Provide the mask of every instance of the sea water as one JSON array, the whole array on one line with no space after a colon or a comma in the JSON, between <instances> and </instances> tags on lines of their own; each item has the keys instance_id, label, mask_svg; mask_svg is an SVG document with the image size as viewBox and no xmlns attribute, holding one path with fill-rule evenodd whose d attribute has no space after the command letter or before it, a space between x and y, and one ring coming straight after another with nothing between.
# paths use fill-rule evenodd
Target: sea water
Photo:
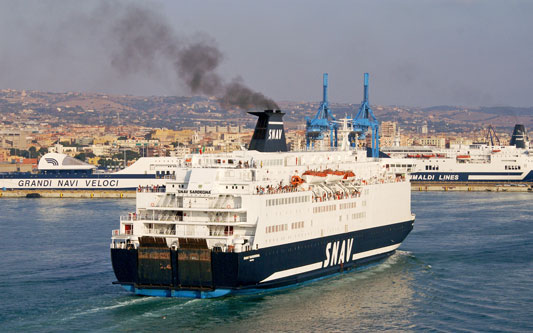
<instances>
[{"instance_id":1,"label":"sea water","mask_svg":"<svg viewBox=\"0 0 533 333\"><path fill-rule=\"evenodd\" d=\"M209 300L163 298L134 296L111 282L115 280L111 265L109 245L112 229L118 229L119 216L135 209L135 200L29 199L0 199L0 331L130 331L134 332L155 331L432 331L456 332L461 331L513 331L518 332L533 331L533 193L485 193L413 192L412 209L417 216L414 229L396 253L389 258L342 275L290 289L249 296L235 296Z\"/></svg>"}]
</instances>

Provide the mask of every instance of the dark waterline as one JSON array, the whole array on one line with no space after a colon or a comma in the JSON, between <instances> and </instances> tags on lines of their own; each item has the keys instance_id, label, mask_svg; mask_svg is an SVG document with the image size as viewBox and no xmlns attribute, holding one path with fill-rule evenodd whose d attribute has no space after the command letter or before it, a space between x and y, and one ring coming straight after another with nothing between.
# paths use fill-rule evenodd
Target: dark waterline
<instances>
[{"instance_id":1,"label":"dark waterline","mask_svg":"<svg viewBox=\"0 0 533 333\"><path fill-rule=\"evenodd\" d=\"M530 308L533 304L533 195L529 193L413 193L413 212L417 214L415 228L396 254L385 260L351 273L281 292L207 300L172 299L134 296L111 284L114 279L109 257L110 230L118 228L119 216L134 208L135 200L0 199L2 237L0 244L0 328L4 331L72 331L77 330L122 331L200 330L215 331L378 331L383 330L406 331L512 331L521 332L533 330Z\"/></svg>"}]
</instances>

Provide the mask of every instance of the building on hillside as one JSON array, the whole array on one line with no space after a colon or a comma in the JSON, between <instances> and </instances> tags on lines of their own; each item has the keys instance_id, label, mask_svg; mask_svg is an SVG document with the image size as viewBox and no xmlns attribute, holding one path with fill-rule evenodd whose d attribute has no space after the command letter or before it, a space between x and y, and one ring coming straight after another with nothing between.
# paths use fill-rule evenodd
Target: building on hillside
<instances>
[{"instance_id":1,"label":"building on hillside","mask_svg":"<svg viewBox=\"0 0 533 333\"><path fill-rule=\"evenodd\" d=\"M94 144L89 147L88 147L90 151L92 151L94 155L98 156L108 156L111 154L112 146L108 145L104 145L100 144L96 145L97 144Z\"/></svg>"},{"instance_id":2,"label":"building on hillside","mask_svg":"<svg viewBox=\"0 0 533 333\"><path fill-rule=\"evenodd\" d=\"M445 148L446 146L446 140L444 137L440 137L431 136L431 137L416 138L415 142L417 145L426 146L432 146L440 148Z\"/></svg>"},{"instance_id":3,"label":"building on hillside","mask_svg":"<svg viewBox=\"0 0 533 333\"><path fill-rule=\"evenodd\" d=\"M83 146L87 146L92 144L94 140L93 137L84 136L84 137L75 138L74 142L79 145Z\"/></svg>"},{"instance_id":4,"label":"building on hillside","mask_svg":"<svg viewBox=\"0 0 533 333\"><path fill-rule=\"evenodd\" d=\"M93 144L96 145L103 145L111 143L117 140L118 136L112 135L105 135L103 136L99 136L94 138L93 140Z\"/></svg>"},{"instance_id":5,"label":"building on hillside","mask_svg":"<svg viewBox=\"0 0 533 333\"><path fill-rule=\"evenodd\" d=\"M116 145L123 148L135 148L146 147L150 148L157 147L160 145L159 140L155 139L149 139L151 140L143 139L128 139L124 140L116 140Z\"/></svg>"},{"instance_id":6,"label":"building on hillside","mask_svg":"<svg viewBox=\"0 0 533 333\"><path fill-rule=\"evenodd\" d=\"M384 121L382 122L381 123L380 132L380 136L383 137L395 137L397 134L397 123L392 121Z\"/></svg>"},{"instance_id":7,"label":"building on hillside","mask_svg":"<svg viewBox=\"0 0 533 333\"><path fill-rule=\"evenodd\" d=\"M166 129L156 129L154 133L152 133L151 138L154 139L159 140L160 144L163 145L168 145L172 143L177 141L180 136L180 135L179 131L172 130Z\"/></svg>"},{"instance_id":8,"label":"building on hillside","mask_svg":"<svg viewBox=\"0 0 533 333\"><path fill-rule=\"evenodd\" d=\"M57 143L53 146L48 148L48 152L51 153L55 153L71 155L77 153L78 150L77 147L65 146L59 143Z\"/></svg>"},{"instance_id":9,"label":"building on hillside","mask_svg":"<svg viewBox=\"0 0 533 333\"><path fill-rule=\"evenodd\" d=\"M0 172L32 172L33 170L33 166L32 164L12 163L0 163Z\"/></svg>"},{"instance_id":10,"label":"building on hillside","mask_svg":"<svg viewBox=\"0 0 533 333\"><path fill-rule=\"evenodd\" d=\"M24 131L0 131L0 148L8 149L12 148L22 150L27 150L29 147L28 133Z\"/></svg>"},{"instance_id":11,"label":"building on hillside","mask_svg":"<svg viewBox=\"0 0 533 333\"><path fill-rule=\"evenodd\" d=\"M286 138L288 146L289 146L289 150L294 151L300 151L305 150L306 146L306 144L305 131L301 131L298 130L294 131L287 131L286 134Z\"/></svg>"},{"instance_id":12,"label":"building on hillside","mask_svg":"<svg viewBox=\"0 0 533 333\"><path fill-rule=\"evenodd\" d=\"M5 162L7 161L9 156L10 156L10 151L8 149L0 148L0 162Z\"/></svg>"},{"instance_id":13,"label":"building on hillside","mask_svg":"<svg viewBox=\"0 0 533 333\"><path fill-rule=\"evenodd\" d=\"M175 157L182 157L186 155L191 153L191 149L190 148L185 146L179 145L179 146L169 151L170 156Z\"/></svg>"}]
</instances>

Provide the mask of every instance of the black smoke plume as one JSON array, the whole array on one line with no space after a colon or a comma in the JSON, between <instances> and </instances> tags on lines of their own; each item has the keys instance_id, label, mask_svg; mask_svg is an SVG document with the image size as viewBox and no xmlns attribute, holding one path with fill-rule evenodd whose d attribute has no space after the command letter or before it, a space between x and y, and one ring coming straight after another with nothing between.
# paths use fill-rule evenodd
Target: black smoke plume
<instances>
[{"instance_id":1,"label":"black smoke plume","mask_svg":"<svg viewBox=\"0 0 533 333\"><path fill-rule=\"evenodd\" d=\"M231 82L225 85L225 93L221 99L223 105L230 106L236 106L243 109L250 109L255 107L260 106L267 109L279 109L278 105L272 100L268 98L261 93L253 91L249 88L245 86L240 78L236 78Z\"/></svg>"},{"instance_id":2,"label":"black smoke plume","mask_svg":"<svg viewBox=\"0 0 533 333\"><path fill-rule=\"evenodd\" d=\"M114 2L104 4L95 15L101 15L99 21L103 22L102 17L112 15L110 33L113 48L111 65L123 75L134 72L151 72L161 60L167 61L172 67L179 80L185 84L191 93L217 96L223 106L247 109L260 108L273 109L278 107L274 101L246 86L240 76L227 83L216 71L223 59L223 55L212 39L206 36L197 36L187 39L177 34L163 17L151 9L137 4L124 5Z\"/></svg>"}]
</instances>

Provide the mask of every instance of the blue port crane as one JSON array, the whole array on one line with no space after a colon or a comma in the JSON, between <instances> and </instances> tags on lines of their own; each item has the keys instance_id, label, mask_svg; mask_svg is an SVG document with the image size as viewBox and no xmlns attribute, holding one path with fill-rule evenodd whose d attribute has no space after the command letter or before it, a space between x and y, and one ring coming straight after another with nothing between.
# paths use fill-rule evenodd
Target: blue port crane
<instances>
[{"instance_id":1,"label":"blue port crane","mask_svg":"<svg viewBox=\"0 0 533 333\"><path fill-rule=\"evenodd\" d=\"M306 143L308 150L312 144L313 147L316 140L322 140L324 137L324 133L330 132L330 143L331 147L337 147L338 143L337 139L338 125L329 107L328 94L328 73L323 73L323 99L317 113L313 119L306 117Z\"/></svg>"},{"instance_id":2,"label":"blue port crane","mask_svg":"<svg viewBox=\"0 0 533 333\"><path fill-rule=\"evenodd\" d=\"M379 124L370 106L369 101L368 93L369 77L369 73L364 73L364 98L357 114L352 121L354 132L359 133L358 140L364 140L370 127L371 130L372 140L371 157L379 157Z\"/></svg>"}]
</instances>

